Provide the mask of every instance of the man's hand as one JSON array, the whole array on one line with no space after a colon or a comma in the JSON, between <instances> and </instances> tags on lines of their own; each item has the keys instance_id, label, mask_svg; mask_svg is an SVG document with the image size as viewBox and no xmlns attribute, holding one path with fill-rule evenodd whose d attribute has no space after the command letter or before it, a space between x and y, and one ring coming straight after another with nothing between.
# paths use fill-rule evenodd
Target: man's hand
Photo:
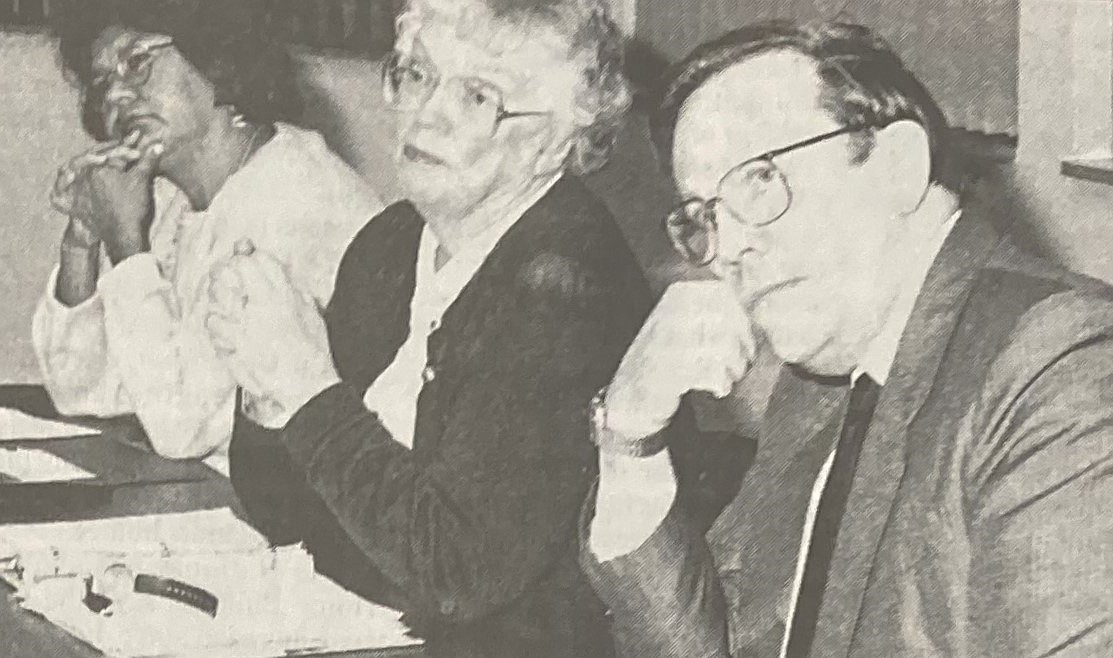
<instances>
[{"instance_id":1,"label":"man's hand","mask_svg":"<svg viewBox=\"0 0 1113 658\"><path fill-rule=\"evenodd\" d=\"M665 428L677 410L683 396L690 391L705 391L724 398L746 374L756 350L750 322L727 284L721 281L690 281L675 283L667 289L625 355L607 391L606 410L608 429L632 441L649 436Z\"/></svg>"},{"instance_id":2,"label":"man's hand","mask_svg":"<svg viewBox=\"0 0 1113 658\"><path fill-rule=\"evenodd\" d=\"M103 241L110 259L116 263L133 254L149 250L149 227L154 214L153 182L162 148L161 143L147 139L138 130L120 141L100 145L72 159L59 169L51 195L53 207L71 218L64 238L70 246L90 248Z\"/></svg>"},{"instance_id":3,"label":"man's hand","mask_svg":"<svg viewBox=\"0 0 1113 658\"><path fill-rule=\"evenodd\" d=\"M340 380L332 363L325 324L315 301L307 294L296 289L283 264L269 254L238 244L235 255L215 267L210 278L210 311L206 322L213 345L226 362L237 381L252 398L269 401L286 411L284 421L318 393Z\"/></svg>"}]
</instances>

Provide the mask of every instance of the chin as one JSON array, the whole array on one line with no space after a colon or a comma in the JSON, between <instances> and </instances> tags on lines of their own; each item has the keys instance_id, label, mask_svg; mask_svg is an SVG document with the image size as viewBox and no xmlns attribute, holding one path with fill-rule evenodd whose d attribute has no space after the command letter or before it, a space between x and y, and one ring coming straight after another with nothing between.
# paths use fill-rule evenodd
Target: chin
<instances>
[{"instance_id":1,"label":"chin","mask_svg":"<svg viewBox=\"0 0 1113 658\"><path fill-rule=\"evenodd\" d=\"M818 323L813 321L809 323L796 323L792 326L762 326L762 330L766 337L774 354L783 362L801 369L811 374L824 377L832 377L848 375L854 367L853 359L847 358L845 350L840 349L836 341L829 336L807 330L815 328Z\"/></svg>"},{"instance_id":2,"label":"chin","mask_svg":"<svg viewBox=\"0 0 1113 658\"><path fill-rule=\"evenodd\" d=\"M399 169L399 182L406 198L415 202L430 203L439 203L445 201L450 193L439 181L435 182L429 171L420 171L421 167L417 166L407 166Z\"/></svg>"}]
</instances>

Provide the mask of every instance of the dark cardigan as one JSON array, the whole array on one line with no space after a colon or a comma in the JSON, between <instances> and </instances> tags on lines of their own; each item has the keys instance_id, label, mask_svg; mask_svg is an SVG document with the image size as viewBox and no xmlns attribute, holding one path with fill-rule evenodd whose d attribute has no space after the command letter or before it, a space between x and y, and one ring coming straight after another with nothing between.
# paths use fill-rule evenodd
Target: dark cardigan
<instances>
[{"instance_id":1,"label":"dark cardigan","mask_svg":"<svg viewBox=\"0 0 1113 658\"><path fill-rule=\"evenodd\" d=\"M343 382L322 392L301 409L282 432L268 432L238 415L230 453L233 483L252 521L277 543L305 540L321 570L362 595L401 608L431 657L589 657L610 655L611 649L603 610L577 566L577 514L596 473L596 455L589 441L588 400L607 382L653 303L635 258L607 209L575 178L564 177L508 231L444 316L441 327L429 337L426 382L420 394L412 451L397 443L361 400L366 389L389 364L407 336L417 251L423 221L411 204L399 203L386 209L357 235L344 256L326 315L333 357Z\"/></svg>"}]
</instances>

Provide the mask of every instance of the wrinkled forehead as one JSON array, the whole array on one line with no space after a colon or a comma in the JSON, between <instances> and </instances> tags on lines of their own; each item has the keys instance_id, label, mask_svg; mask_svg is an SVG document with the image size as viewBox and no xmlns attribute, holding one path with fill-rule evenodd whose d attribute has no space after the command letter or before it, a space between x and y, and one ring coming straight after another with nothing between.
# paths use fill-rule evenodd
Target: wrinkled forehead
<instances>
[{"instance_id":1,"label":"wrinkled forehead","mask_svg":"<svg viewBox=\"0 0 1113 658\"><path fill-rule=\"evenodd\" d=\"M742 161L837 127L835 123L820 106L821 85L814 61L802 54L787 50L761 54L731 66L712 77L691 95L681 108L675 130L673 154L673 168L682 192L697 195L707 194L725 172Z\"/></svg>"}]
</instances>

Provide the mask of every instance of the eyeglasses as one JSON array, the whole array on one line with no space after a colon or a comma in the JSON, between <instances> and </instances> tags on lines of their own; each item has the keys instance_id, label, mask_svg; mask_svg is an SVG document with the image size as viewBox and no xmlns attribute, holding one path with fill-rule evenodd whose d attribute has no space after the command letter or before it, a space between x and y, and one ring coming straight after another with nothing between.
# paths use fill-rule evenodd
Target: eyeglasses
<instances>
[{"instance_id":1,"label":"eyeglasses","mask_svg":"<svg viewBox=\"0 0 1113 658\"><path fill-rule=\"evenodd\" d=\"M382 79L385 101L395 111L417 111L428 101L442 82L439 73L431 65L393 53L383 64ZM502 121L519 117L549 115L551 111L509 111L505 108L502 91L488 81L471 77L453 77L446 81L452 85L450 93L466 122L489 135L493 135Z\"/></svg>"},{"instance_id":2,"label":"eyeglasses","mask_svg":"<svg viewBox=\"0 0 1113 658\"><path fill-rule=\"evenodd\" d=\"M171 39L155 41L140 42L127 51L121 51L113 68L108 73L97 76L92 82L91 87L100 97L104 96L114 76L124 84L130 87L140 87L149 81L153 67L154 59L158 51L174 45Z\"/></svg>"},{"instance_id":3,"label":"eyeglasses","mask_svg":"<svg viewBox=\"0 0 1113 658\"><path fill-rule=\"evenodd\" d=\"M784 174L772 160L776 157L823 142L838 136L866 130L869 126L847 126L751 157L731 169L719 180L715 197L706 200L696 197L685 200L669 214L666 220L666 229L676 251L689 262L698 266L708 265L718 254L718 222L719 206L725 204L734 218L743 226L758 227L773 223L786 213L792 202L792 190Z\"/></svg>"}]
</instances>

